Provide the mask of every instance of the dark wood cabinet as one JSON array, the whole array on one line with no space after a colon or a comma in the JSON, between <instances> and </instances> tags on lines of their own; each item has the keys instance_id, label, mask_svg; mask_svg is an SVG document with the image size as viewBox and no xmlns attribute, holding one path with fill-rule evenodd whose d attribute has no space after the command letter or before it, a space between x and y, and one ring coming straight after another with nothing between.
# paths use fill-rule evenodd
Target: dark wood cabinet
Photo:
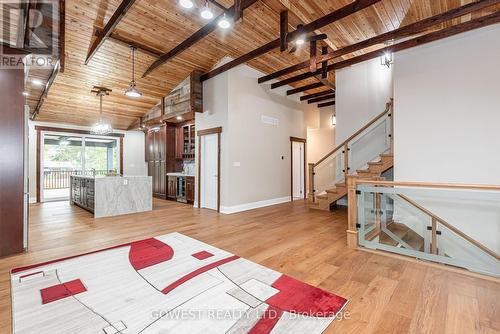
<instances>
[{"instance_id":1,"label":"dark wood cabinet","mask_svg":"<svg viewBox=\"0 0 500 334\"><path fill-rule=\"evenodd\" d=\"M167 173L182 170L182 165L175 161L176 128L175 125L166 124L154 130L149 130L146 134L146 159L148 166L148 175L152 176L153 192L154 197L165 199L167 198Z\"/></svg>"},{"instance_id":2,"label":"dark wood cabinet","mask_svg":"<svg viewBox=\"0 0 500 334\"><path fill-rule=\"evenodd\" d=\"M173 176L168 176L167 187L167 194L168 198L175 199L176 199L177 195L177 177Z\"/></svg>"},{"instance_id":3,"label":"dark wood cabinet","mask_svg":"<svg viewBox=\"0 0 500 334\"><path fill-rule=\"evenodd\" d=\"M189 202L194 202L195 192L195 178L193 177L190 176L186 177L186 200Z\"/></svg>"}]
</instances>

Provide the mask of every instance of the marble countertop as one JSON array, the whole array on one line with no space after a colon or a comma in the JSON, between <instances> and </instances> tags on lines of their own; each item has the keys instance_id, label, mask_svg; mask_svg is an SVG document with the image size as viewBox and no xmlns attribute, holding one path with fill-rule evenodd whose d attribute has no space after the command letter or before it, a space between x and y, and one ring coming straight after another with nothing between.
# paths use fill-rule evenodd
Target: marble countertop
<instances>
[{"instance_id":1,"label":"marble countertop","mask_svg":"<svg viewBox=\"0 0 500 334\"><path fill-rule=\"evenodd\" d=\"M181 172L177 172L175 173L167 173L167 176L185 177L195 177L195 175L194 174L190 175L192 174L186 174Z\"/></svg>"}]
</instances>

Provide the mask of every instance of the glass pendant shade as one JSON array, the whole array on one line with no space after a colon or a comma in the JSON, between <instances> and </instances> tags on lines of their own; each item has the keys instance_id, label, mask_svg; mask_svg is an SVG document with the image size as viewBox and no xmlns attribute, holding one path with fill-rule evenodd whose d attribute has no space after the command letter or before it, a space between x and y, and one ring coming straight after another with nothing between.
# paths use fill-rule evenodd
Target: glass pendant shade
<instances>
[{"instance_id":1,"label":"glass pendant shade","mask_svg":"<svg viewBox=\"0 0 500 334\"><path fill-rule=\"evenodd\" d=\"M91 129L91 134L96 135L105 135L109 134L113 132L113 130L110 124L108 123L103 121L103 116L102 118L103 113L102 108L102 99L105 92L102 92L98 93L100 100L100 114L98 123L94 124Z\"/></svg>"}]
</instances>

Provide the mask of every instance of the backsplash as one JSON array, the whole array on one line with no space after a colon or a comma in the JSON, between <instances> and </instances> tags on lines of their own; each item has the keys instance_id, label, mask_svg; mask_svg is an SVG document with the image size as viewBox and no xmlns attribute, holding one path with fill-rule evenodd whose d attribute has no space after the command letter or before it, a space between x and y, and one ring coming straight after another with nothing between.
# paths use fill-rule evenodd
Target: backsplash
<instances>
[{"instance_id":1,"label":"backsplash","mask_svg":"<svg viewBox=\"0 0 500 334\"><path fill-rule=\"evenodd\" d=\"M194 175L195 173L195 163L193 162L184 162L184 172L188 175Z\"/></svg>"}]
</instances>

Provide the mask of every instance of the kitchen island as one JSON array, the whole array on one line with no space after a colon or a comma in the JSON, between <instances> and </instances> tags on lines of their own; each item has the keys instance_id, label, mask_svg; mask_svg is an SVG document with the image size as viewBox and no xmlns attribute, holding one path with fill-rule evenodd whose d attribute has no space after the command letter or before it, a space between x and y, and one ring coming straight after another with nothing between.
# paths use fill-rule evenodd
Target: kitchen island
<instances>
[{"instance_id":1,"label":"kitchen island","mask_svg":"<svg viewBox=\"0 0 500 334\"><path fill-rule=\"evenodd\" d=\"M83 208L93 213L95 218L115 216L152 210L152 178L148 176L86 176L72 175L70 185L70 202Z\"/></svg>"}]
</instances>

